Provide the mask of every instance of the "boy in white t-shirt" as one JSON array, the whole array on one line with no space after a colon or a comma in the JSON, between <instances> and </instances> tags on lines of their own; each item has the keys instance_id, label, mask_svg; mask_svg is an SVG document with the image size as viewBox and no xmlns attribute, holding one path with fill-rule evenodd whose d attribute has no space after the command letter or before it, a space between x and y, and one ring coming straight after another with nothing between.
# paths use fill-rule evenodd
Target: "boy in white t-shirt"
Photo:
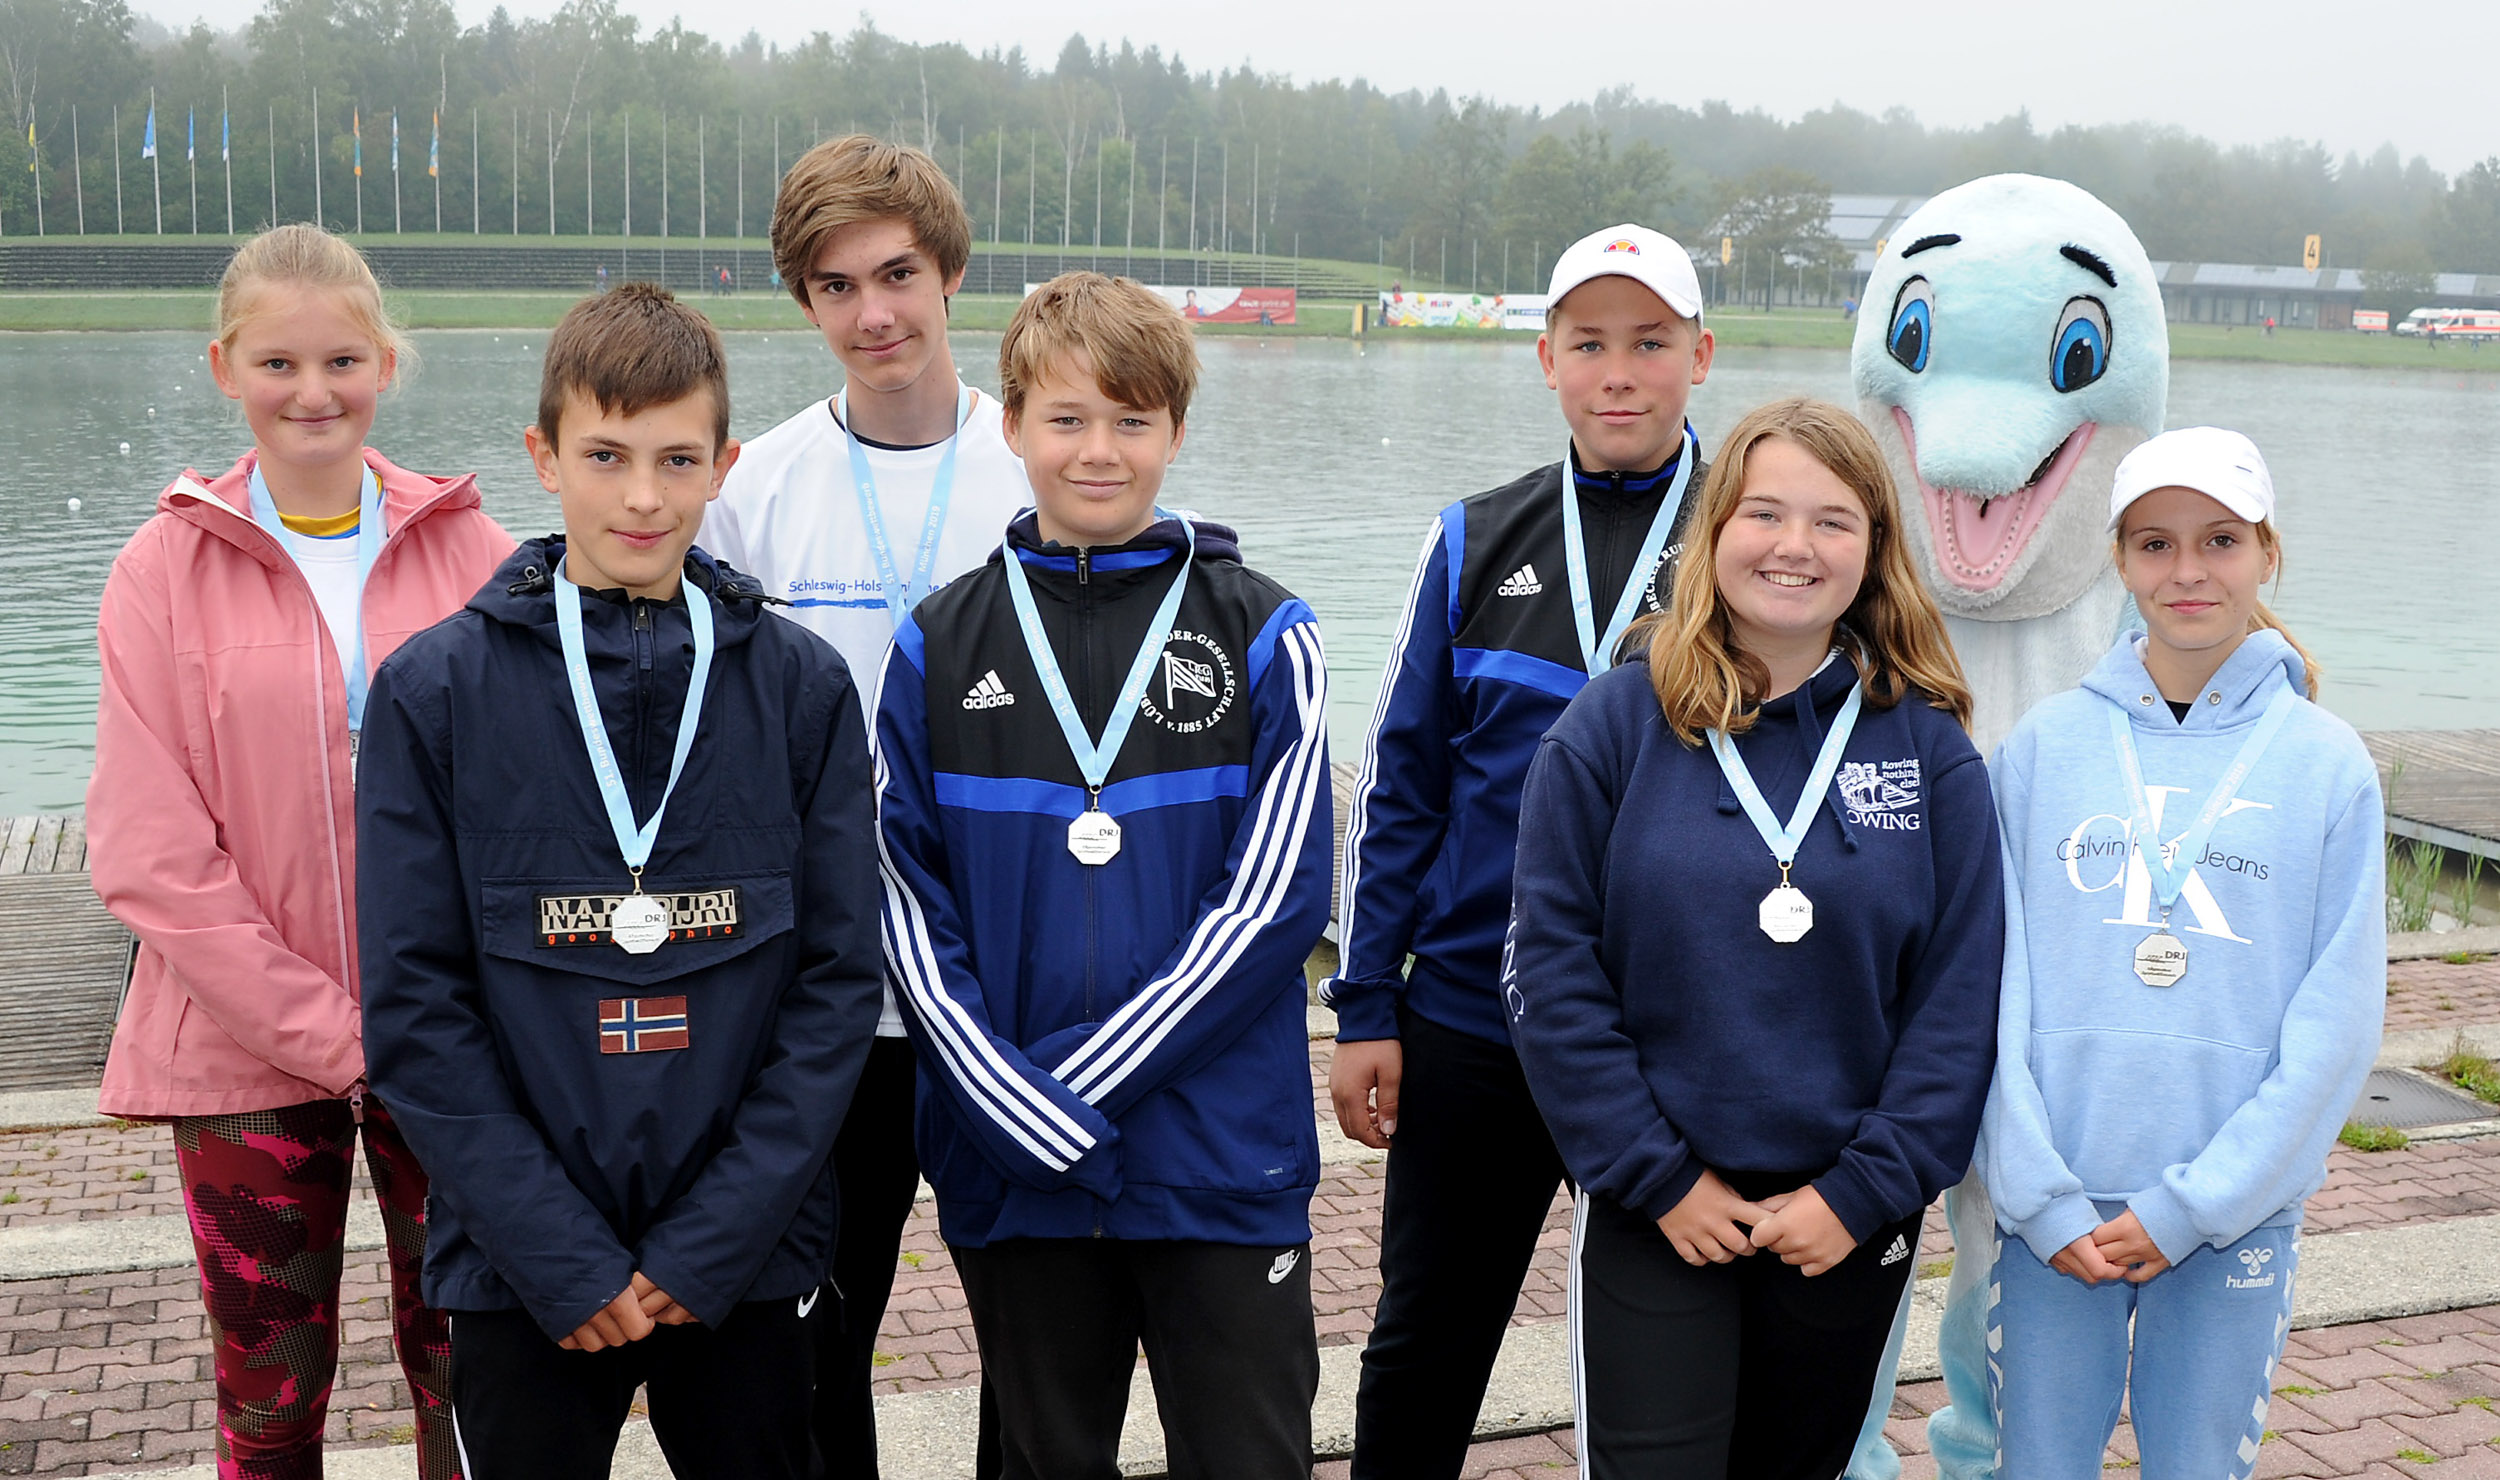
<instances>
[{"instance_id":1,"label":"boy in white t-shirt","mask_svg":"<svg viewBox=\"0 0 2500 1480\"><path fill-rule=\"evenodd\" d=\"M859 681L874 684L896 625L929 591L983 564L1030 493L1021 463L1004 441L997 401L960 383L947 341L948 301L963 283L972 225L956 187L925 152L856 134L817 144L784 176L772 219L772 247L777 274L843 367L843 388L748 442L701 528L700 544L789 604L783 613L833 644ZM874 1347L919 1177L912 1141L915 1060L889 989L875 1044L834 1152L842 1221L832 1278L841 1300L841 1320L821 1324L814 1422L828 1480L878 1473L870 1380Z\"/></svg>"}]
</instances>

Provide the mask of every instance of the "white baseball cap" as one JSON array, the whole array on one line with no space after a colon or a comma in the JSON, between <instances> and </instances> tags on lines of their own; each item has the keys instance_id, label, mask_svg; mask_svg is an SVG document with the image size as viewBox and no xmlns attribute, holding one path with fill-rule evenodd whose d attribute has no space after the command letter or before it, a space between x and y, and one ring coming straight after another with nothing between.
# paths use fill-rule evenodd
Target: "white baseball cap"
<instances>
[{"instance_id":1,"label":"white baseball cap","mask_svg":"<svg viewBox=\"0 0 2500 1480\"><path fill-rule=\"evenodd\" d=\"M1676 241L1657 231L1627 222L1595 232L1570 245L1556 260L1548 292L1548 312L1570 292L1591 279L1604 276L1622 276L1641 282L1681 315L1698 323L1704 314L1700 285L1690 255Z\"/></svg>"},{"instance_id":2,"label":"white baseball cap","mask_svg":"<svg viewBox=\"0 0 2500 1480\"><path fill-rule=\"evenodd\" d=\"M2277 503L2268 466L2253 441L2239 432L2213 427L2189 427L2166 432L2139 445L2124 457L2114 473L2108 527L2115 530L2126 508L2146 494L2165 487L2186 487L2210 496L2239 518L2254 524L2271 519Z\"/></svg>"}]
</instances>

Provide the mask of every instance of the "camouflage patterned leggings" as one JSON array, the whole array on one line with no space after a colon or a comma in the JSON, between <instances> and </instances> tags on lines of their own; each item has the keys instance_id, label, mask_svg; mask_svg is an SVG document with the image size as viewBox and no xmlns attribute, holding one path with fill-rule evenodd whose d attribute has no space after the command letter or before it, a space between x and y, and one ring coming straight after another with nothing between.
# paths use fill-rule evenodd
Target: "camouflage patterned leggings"
<instances>
[{"instance_id":1,"label":"camouflage patterned leggings","mask_svg":"<svg viewBox=\"0 0 2500 1480\"><path fill-rule=\"evenodd\" d=\"M324 1101L265 1111L181 1118L174 1122L176 1152L213 1341L218 1390L218 1480L318 1480L328 1402L338 1369L339 1297L357 1125L346 1101ZM381 1210L391 1272L393 1331L414 1406L419 1474L423 1480L458 1480L457 1444L448 1410L449 1343L445 1318L421 1302L419 1280L425 1243L425 1175L382 1107L368 1099L363 1126L365 1151Z\"/></svg>"}]
</instances>

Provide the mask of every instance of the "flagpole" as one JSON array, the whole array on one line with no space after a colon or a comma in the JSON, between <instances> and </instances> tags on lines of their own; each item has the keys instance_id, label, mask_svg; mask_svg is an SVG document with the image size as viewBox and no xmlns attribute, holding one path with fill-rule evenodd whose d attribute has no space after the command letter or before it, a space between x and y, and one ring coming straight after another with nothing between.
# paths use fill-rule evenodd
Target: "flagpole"
<instances>
[{"instance_id":1,"label":"flagpole","mask_svg":"<svg viewBox=\"0 0 2500 1480\"><path fill-rule=\"evenodd\" d=\"M30 150L29 170L35 177L34 191L38 238L46 235L44 223L42 181L40 171L40 146L33 114L30 108L28 127L28 139Z\"/></svg>"},{"instance_id":2,"label":"flagpole","mask_svg":"<svg viewBox=\"0 0 2500 1480\"><path fill-rule=\"evenodd\" d=\"M365 232L362 211L361 119L360 104L352 105L351 116L351 132L353 141L352 164L352 175L354 182L355 208L355 233L360 236Z\"/></svg>"},{"instance_id":3,"label":"flagpole","mask_svg":"<svg viewBox=\"0 0 2500 1480\"><path fill-rule=\"evenodd\" d=\"M447 58L438 52L438 99L432 114L433 129L429 155L429 174L434 182L435 208L435 231L438 237L442 230L441 207L441 179L439 165L441 134L440 111L447 98Z\"/></svg>"},{"instance_id":4,"label":"flagpole","mask_svg":"<svg viewBox=\"0 0 2500 1480\"><path fill-rule=\"evenodd\" d=\"M269 118L269 129L268 133L270 164L269 175L271 206L268 223L272 228L280 223L279 214L276 132L273 100L268 106Z\"/></svg>"},{"instance_id":5,"label":"flagpole","mask_svg":"<svg viewBox=\"0 0 2500 1480\"><path fill-rule=\"evenodd\" d=\"M312 90L312 133L315 198L315 224L326 229L322 190L323 165L318 103L318 90L316 85Z\"/></svg>"},{"instance_id":6,"label":"flagpole","mask_svg":"<svg viewBox=\"0 0 2500 1480\"><path fill-rule=\"evenodd\" d=\"M73 179L78 235L85 235L83 199L83 163L81 156L77 108L74 102L71 108L71 116L73 135Z\"/></svg>"},{"instance_id":7,"label":"flagpole","mask_svg":"<svg viewBox=\"0 0 2500 1480\"><path fill-rule=\"evenodd\" d=\"M630 109L624 112L623 141L623 205L619 270L620 282L630 271L631 201Z\"/></svg>"},{"instance_id":8,"label":"flagpole","mask_svg":"<svg viewBox=\"0 0 2500 1480\"><path fill-rule=\"evenodd\" d=\"M229 236L233 235L233 197L231 161L230 105L226 88L221 85L221 157L224 169L226 193L226 229Z\"/></svg>"},{"instance_id":9,"label":"flagpole","mask_svg":"<svg viewBox=\"0 0 2500 1480\"><path fill-rule=\"evenodd\" d=\"M151 87L150 108L148 119L149 155L152 168L152 194L154 206L155 234L159 236L163 235L161 196L161 153L154 145L156 106L154 91Z\"/></svg>"},{"instance_id":10,"label":"flagpole","mask_svg":"<svg viewBox=\"0 0 2500 1480\"><path fill-rule=\"evenodd\" d=\"M552 238L556 232L555 160L553 114L551 108L547 114L547 123L544 140L546 154L549 201L548 234Z\"/></svg>"},{"instance_id":11,"label":"flagpole","mask_svg":"<svg viewBox=\"0 0 2500 1480\"><path fill-rule=\"evenodd\" d=\"M190 202L190 233L197 236L196 125L195 109L186 108L186 172L189 178Z\"/></svg>"},{"instance_id":12,"label":"flagpole","mask_svg":"<svg viewBox=\"0 0 2500 1480\"><path fill-rule=\"evenodd\" d=\"M391 169L393 186L394 234L401 234L403 227L403 220L401 208L401 197L400 132L396 108L392 112L391 151Z\"/></svg>"},{"instance_id":13,"label":"flagpole","mask_svg":"<svg viewBox=\"0 0 2500 1480\"><path fill-rule=\"evenodd\" d=\"M480 111L473 104L472 115L472 214L473 236L482 234L481 153Z\"/></svg>"},{"instance_id":14,"label":"flagpole","mask_svg":"<svg viewBox=\"0 0 2500 1480\"><path fill-rule=\"evenodd\" d=\"M585 237L595 238L596 232L595 203L595 177L593 163L593 126L592 115L586 112L584 116L585 226Z\"/></svg>"}]
</instances>

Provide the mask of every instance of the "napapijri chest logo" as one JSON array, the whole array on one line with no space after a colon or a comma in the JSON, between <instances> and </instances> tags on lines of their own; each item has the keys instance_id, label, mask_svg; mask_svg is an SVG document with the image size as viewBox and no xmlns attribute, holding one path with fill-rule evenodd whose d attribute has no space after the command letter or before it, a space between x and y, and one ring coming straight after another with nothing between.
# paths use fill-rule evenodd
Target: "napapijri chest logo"
<instances>
[{"instance_id":1,"label":"napapijri chest logo","mask_svg":"<svg viewBox=\"0 0 2500 1480\"><path fill-rule=\"evenodd\" d=\"M628 894L564 894L537 896L537 946L562 948L611 944L613 914ZM736 887L656 894L669 910L670 926L669 942L737 937L742 929L739 891Z\"/></svg>"},{"instance_id":2,"label":"napapijri chest logo","mask_svg":"<svg viewBox=\"0 0 2500 1480\"><path fill-rule=\"evenodd\" d=\"M2265 1267L2274 1259L2275 1251L2268 1247L2245 1247L2238 1250L2236 1256L2248 1272L2246 1277L2226 1276L2226 1287L2236 1289L2270 1288L2276 1284L2277 1278L2273 1272L2265 1272Z\"/></svg>"},{"instance_id":3,"label":"napapijri chest logo","mask_svg":"<svg viewBox=\"0 0 2500 1480\"><path fill-rule=\"evenodd\" d=\"M1545 588L1532 563L1528 563L1521 566L1501 582L1496 591L1497 597L1523 597L1540 593Z\"/></svg>"},{"instance_id":4,"label":"napapijri chest logo","mask_svg":"<svg viewBox=\"0 0 2500 1480\"><path fill-rule=\"evenodd\" d=\"M687 999L682 996L604 999L599 1002L600 1053L624 1054L684 1049L690 1045Z\"/></svg>"},{"instance_id":5,"label":"napapijri chest logo","mask_svg":"<svg viewBox=\"0 0 2500 1480\"><path fill-rule=\"evenodd\" d=\"M989 710L1014 705L1016 698L1006 687L995 670L991 669L968 691L962 702L963 708L969 711Z\"/></svg>"},{"instance_id":6,"label":"napapijri chest logo","mask_svg":"<svg viewBox=\"0 0 2500 1480\"><path fill-rule=\"evenodd\" d=\"M1175 629L1165 644L1159 668L1140 701L1140 711L1163 728L1179 734L1198 734L1218 724L1235 704L1238 684L1232 660L1214 639L1193 631Z\"/></svg>"},{"instance_id":7,"label":"napapijri chest logo","mask_svg":"<svg viewBox=\"0 0 2500 1480\"><path fill-rule=\"evenodd\" d=\"M1843 762L1836 780L1851 824L1875 830L1918 831L1923 827L1921 769L1918 758L1876 762Z\"/></svg>"}]
</instances>

